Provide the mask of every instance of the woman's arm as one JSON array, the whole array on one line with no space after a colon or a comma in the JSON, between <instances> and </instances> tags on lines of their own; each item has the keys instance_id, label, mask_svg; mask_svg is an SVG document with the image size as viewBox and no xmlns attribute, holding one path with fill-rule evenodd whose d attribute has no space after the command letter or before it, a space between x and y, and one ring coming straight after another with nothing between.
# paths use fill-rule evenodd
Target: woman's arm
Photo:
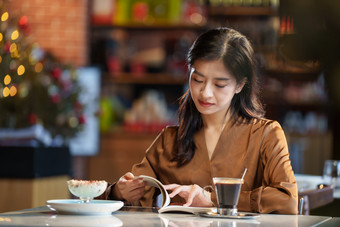
<instances>
[{"instance_id":1,"label":"woman's arm","mask_svg":"<svg viewBox=\"0 0 340 227\"><path fill-rule=\"evenodd\" d=\"M268 213L297 214L298 210L298 195L296 182L289 157L288 147L284 133L278 122L272 122L271 124L267 125L265 131L264 129L263 141L260 147L261 151L261 160L258 169L262 170L262 186L256 188L251 191L245 191L241 192L239 203L239 209L253 212Z\"/></svg>"}]
</instances>

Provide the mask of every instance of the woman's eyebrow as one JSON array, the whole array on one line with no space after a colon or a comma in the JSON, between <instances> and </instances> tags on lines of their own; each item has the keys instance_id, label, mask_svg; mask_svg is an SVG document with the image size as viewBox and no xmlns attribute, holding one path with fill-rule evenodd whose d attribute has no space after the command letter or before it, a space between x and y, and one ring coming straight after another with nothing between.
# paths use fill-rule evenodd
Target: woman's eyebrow
<instances>
[{"instance_id":1,"label":"woman's eyebrow","mask_svg":"<svg viewBox=\"0 0 340 227\"><path fill-rule=\"evenodd\" d=\"M198 72L194 67L193 70L194 68L193 73L194 73L202 77L205 77L202 73Z\"/></svg>"},{"instance_id":2,"label":"woman's eyebrow","mask_svg":"<svg viewBox=\"0 0 340 227\"><path fill-rule=\"evenodd\" d=\"M228 81L231 79L229 78L222 77L213 78L216 80L221 81Z\"/></svg>"}]
</instances>

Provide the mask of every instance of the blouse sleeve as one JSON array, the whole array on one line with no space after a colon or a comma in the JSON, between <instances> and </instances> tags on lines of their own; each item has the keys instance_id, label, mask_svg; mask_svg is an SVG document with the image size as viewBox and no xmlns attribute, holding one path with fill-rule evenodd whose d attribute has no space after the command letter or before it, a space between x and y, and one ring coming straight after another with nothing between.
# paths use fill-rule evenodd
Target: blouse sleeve
<instances>
[{"instance_id":1,"label":"blouse sleeve","mask_svg":"<svg viewBox=\"0 0 340 227\"><path fill-rule=\"evenodd\" d=\"M239 203L241 206L247 204L249 210L249 204L252 212L267 213L297 214L298 208L298 195L296 182L289 157L288 147L284 133L279 123L274 121L266 126L260 148L261 156L261 161L259 162L260 168L263 171L262 186L258 187L251 191L243 191L240 197Z\"/></svg>"}]
</instances>

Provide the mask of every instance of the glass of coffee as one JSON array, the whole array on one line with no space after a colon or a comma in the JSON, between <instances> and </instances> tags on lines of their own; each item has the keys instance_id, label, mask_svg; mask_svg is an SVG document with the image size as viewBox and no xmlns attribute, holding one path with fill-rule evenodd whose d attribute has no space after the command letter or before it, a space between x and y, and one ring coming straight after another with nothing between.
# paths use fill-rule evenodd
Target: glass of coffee
<instances>
[{"instance_id":1,"label":"glass of coffee","mask_svg":"<svg viewBox=\"0 0 340 227\"><path fill-rule=\"evenodd\" d=\"M218 214L223 215L233 216L237 216L237 206L241 189L241 187L243 183L243 179L239 178L230 178L218 177L214 177L213 180L215 186L215 190L217 198L218 206Z\"/></svg>"}]
</instances>

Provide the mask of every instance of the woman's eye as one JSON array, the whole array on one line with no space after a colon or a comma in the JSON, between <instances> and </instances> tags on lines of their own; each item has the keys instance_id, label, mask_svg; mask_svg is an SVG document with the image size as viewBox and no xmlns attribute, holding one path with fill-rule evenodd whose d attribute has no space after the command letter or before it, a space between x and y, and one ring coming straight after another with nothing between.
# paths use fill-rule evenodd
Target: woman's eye
<instances>
[{"instance_id":1,"label":"woman's eye","mask_svg":"<svg viewBox=\"0 0 340 227\"><path fill-rule=\"evenodd\" d=\"M215 86L219 88L223 88L227 85L222 85L216 84Z\"/></svg>"},{"instance_id":2,"label":"woman's eye","mask_svg":"<svg viewBox=\"0 0 340 227\"><path fill-rule=\"evenodd\" d=\"M193 78L194 81L198 83L202 83L204 82L195 78Z\"/></svg>"}]
</instances>

